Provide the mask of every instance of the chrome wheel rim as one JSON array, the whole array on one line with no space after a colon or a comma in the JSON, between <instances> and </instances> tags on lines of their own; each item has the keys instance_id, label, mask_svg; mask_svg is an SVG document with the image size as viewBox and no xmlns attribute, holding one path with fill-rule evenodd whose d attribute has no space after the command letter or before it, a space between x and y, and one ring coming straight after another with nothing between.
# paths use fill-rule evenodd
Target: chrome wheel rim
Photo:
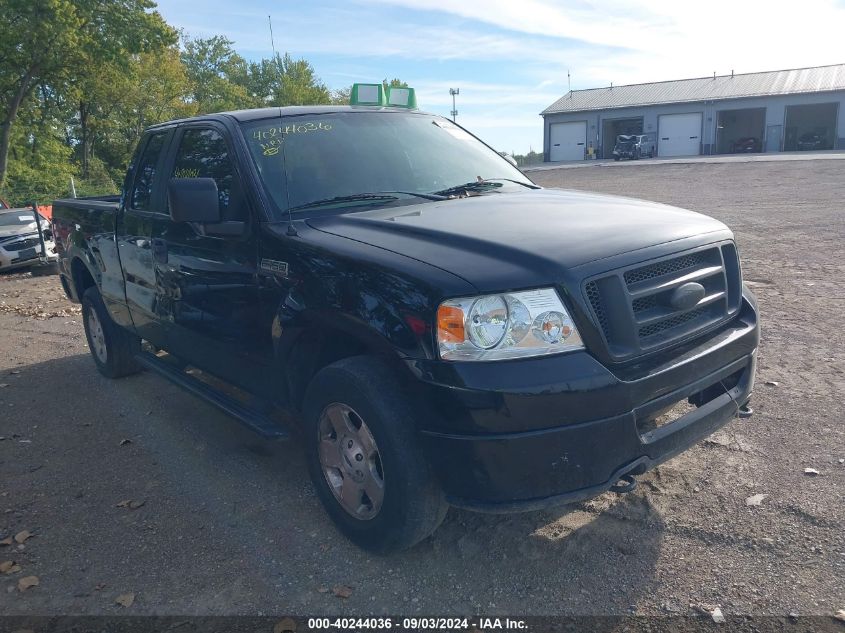
<instances>
[{"instance_id":1,"label":"chrome wheel rim","mask_svg":"<svg viewBox=\"0 0 845 633\"><path fill-rule=\"evenodd\" d=\"M88 325L90 342L92 350L99 361L104 364L107 362L107 350L103 328L94 309L88 309Z\"/></svg>"},{"instance_id":2,"label":"chrome wheel rim","mask_svg":"<svg viewBox=\"0 0 845 633\"><path fill-rule=\"evenodd\" d=\"M318 424L318 449L319 459L326 482L341 507L352 516L361 520L370 520L378 514L384 500L384 474L380 454L372 434L365 422L350 406L339 403L332 403L323 410Z\"/></svg>"}]
</instances>

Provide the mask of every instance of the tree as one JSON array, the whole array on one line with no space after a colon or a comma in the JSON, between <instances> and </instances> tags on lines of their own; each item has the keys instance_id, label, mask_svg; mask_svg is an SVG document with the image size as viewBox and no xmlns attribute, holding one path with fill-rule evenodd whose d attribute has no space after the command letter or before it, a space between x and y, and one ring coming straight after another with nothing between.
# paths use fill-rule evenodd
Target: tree
<instances>
[{"instance_id":1,"label":"tree","mask_svg":"<svg viewBox=\"0 0 845 633\"><path fill-rule=\"evenodd\" d=\"M333 90L331 94L331 103L338 105L349 105L351 97L351 86L345 87Z\"/></svg>"},{"instance_id":2,"label":"tree","mask_svg":"<svg viewBox=\"0 0 845 633\"><path fill-rule=\"evenodd\" d=\"M187 117L196 114L196 106L191 100L191 91L186 70L180 59L180 51L174 46L161 50L132 56L126 69L118 73L104 71L100 81L91 85L88 97L93 113L89 121L92 159L97 148L96 154L114 172L113 177L118 181L143 130L153 124L168 120ZM85 164L83 160L83 174L87 176Z\"/></svg>"},{"instance_id":3,"label":"tree","mask_svg":"<svg viewBox=\"0 0 845 633\"><path fill-rule=\"evenodd\" d=\"M295 60L286 52L282 57L277 55L273 60L277 70L279 78L273 87L270 105L278 106L297 105L318 105L331 103L331 94L328 88L318 79L314 70L310 63L303 59Z\"/></svg>"},{"instance_id":4,"label":"tree","mask_svg":"<svg viewBox=\"0 0 845 633\"><path fill-rule=\"evenodd\" d=\"M254 99L250 94L248 88L249 67L245 59L234 51L232 41L222 35L204 39L200 38L194 39L184 38L181 59L190 82L192 92L191 99L199 113L209 113L253 107Z\"/></svg>"},{"instance_id":5,"label":"tree","mask_svg":"<svg viewBox=\"0 0 845 633\"><path fill-rule=\"evenodd\" d=\"M407 83L397 78L394 78L389 81L385 78L382 83L386 91L389 88L407 88L409 87Z\"/></svg>"},{"instance_id":6,"label":"tree","mask_svg":"<svg viewBox=\"0 0 845 633\"><path fill-rule=\"evenodd\" d=\"M71 86L87 73L95 73L105 63L121 63L129 54L159 48L175 41L175 31L167 25L158 13L151 10L155 5L151 0L3 0L0 4L0 187L5 180L14 124L21 109L39 85L58 91Z\"/></svg>"}]
</instances>

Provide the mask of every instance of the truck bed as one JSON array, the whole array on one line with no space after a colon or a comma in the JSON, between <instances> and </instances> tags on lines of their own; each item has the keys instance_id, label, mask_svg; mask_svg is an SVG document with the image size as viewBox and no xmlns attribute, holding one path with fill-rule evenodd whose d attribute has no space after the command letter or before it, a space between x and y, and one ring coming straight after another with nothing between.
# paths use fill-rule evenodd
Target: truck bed
<instances>
[{"instance_id":1,"label":"truck bed","mask_svg":"<svg viewBox=\"0 0 845 633\"><path fill-rule=\"evenodd\" d=\"M101 210L107 212L116 212L119 206L120 195L104 195L98 196L75 198L58 199L53 202L53 212L55 216L60 209L89 211L87 210Z\"/></svg>"}]
</instances>

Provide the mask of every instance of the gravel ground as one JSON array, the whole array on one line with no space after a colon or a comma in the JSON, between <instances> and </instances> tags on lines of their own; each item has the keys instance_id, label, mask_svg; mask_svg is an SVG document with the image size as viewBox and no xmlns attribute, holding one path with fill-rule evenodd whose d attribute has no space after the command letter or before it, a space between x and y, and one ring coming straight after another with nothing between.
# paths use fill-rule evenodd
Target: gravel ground
<instances>
[{"instance_id":1,"label":"gravel ground","mask_svg":"<svg viewBox=\"0 0 845 633\"><path fill-rule=\"evenodd\" d=\"M29 539L0 547L0 559L17 565L0 576L1 614L523 614L691 614L700 605L719 605L726 615L832 614L845 607L845 442L842 395L845 390L845 337L840 319L845 303L844 161L820 161L678 165L545 171L532 174L538 183L649 198L710 213L735 228L747 277L759 296L764 328L753 418L731 422L723 431L645 476L636 492L623 496L608 494L575 507L511 516L486 516L453 510L435 536L409 552L388 557L369 556L346 542L333 528L311 490L297 445L259 440L221 414L150 373L112 382L100 376L89 357L77 308L64 300L55 277L33 278L24 273L0 276L0 540L29 530ZM36 575L40 584L21 592L19 581ZM115 599L133 593L132 606L120 606ZM746 505L753 495L765 495L759 505Z\"/></svg>"}]
</instances>

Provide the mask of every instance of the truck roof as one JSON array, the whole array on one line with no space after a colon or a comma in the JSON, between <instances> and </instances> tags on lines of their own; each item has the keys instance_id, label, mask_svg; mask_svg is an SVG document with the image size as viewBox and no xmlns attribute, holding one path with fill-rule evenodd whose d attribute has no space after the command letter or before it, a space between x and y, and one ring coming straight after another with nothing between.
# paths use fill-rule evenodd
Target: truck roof
<instances>
[{"instance_id":1,"label":"truck roof","mask_svg":"<svg viewBox=\"0 0 845 633\"><path fill-rule=\"evenodd\" d=\"M147 128L154 129L180 123L195 121L220 120L226 117L233 118L239 122L244 122L263 119L274 118L281 116L292 116L315 115L354 111L406 112L410 111L406 108L374 106L324 105L322 106L298 106L270 107L213 113L183 119L168 121ZM421 112L416 110L409 110L414 112Z\"/></svg>"}]
</instances>

